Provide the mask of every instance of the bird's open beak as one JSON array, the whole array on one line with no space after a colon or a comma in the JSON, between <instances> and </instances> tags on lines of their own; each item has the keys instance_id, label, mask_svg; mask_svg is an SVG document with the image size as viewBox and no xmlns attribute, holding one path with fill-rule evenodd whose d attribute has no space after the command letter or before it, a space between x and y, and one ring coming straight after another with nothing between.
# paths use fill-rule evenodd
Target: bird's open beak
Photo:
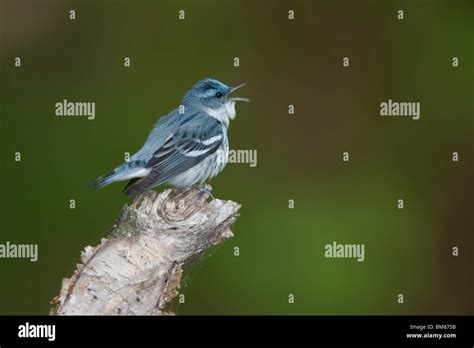
<instances>
[{"instance_id":1,"label":"bird's open beak","mask_svg":"<svg viewBox=\"0 0 474 348\"><path fill-rule=\"evenodd\" d=\"M251 101L247 98L239 97L231 97L230 100L235 101L239 101L248 102ZM228 94L230 94L237 90L238 89L246 85L247 84L241 84L231 88Z\"/></svg>"}]
</instances>

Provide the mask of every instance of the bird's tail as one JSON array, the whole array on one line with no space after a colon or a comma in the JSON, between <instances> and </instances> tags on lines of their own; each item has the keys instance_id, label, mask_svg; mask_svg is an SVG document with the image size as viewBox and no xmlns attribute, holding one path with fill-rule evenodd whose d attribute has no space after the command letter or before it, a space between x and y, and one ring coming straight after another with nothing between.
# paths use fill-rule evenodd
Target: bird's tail
<instances>
[{"instance_id":1,"label":"bird's tail","mask_svg":"<svg viewBox=\"0 0 474 348\"><path fill-rule=\"evenodd\" d=\"M94 189L98 189L106 186L114 182L118 181L125 180L135 177L138 171L143 168L143 161L136 161L132 162L128 162L118 167L111 172L105 175L101 176L91 183L90 186Z\"/></svg>"},{"instance_id":2,"label":"bird's tail","mask_svg":"<svg viewBox=\"0 0 474 348\"><path fill-rule=\"evenodd\" d=\"M98 189L108 185L113 182L117 180L116 179L118 173L114 171L110 173L102 176L101 176L92 182L91 182L90 186L94 189Z\"/></svg>"}]
</instances>

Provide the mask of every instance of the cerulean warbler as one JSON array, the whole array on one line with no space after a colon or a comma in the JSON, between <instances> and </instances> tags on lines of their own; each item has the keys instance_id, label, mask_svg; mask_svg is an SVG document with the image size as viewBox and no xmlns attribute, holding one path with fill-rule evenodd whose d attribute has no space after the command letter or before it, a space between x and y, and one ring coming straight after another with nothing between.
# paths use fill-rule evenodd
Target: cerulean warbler
<instances>
[{"instance_id":1,"label":"cerulean warbler","mask_svg":"<svg viewBox=\"0 0 474 348\"><path fill-rule=\"evenodd\" d=\"M100 177L92 183L92 188L101 188L113 182L131 179L124 189L127 195L132 196L162 184L167 183L175 187L185 187L204 182L218 174L226 165L229 149L227 133L229 122L235 118L236 114L235 105L237 101L250 101L246 98L233 97L229 95L242 86L230 87L214 79L207 78L198 82L184 95L180 106L158 120L151 131L143 147L126 162L116 168L110 173Z\"/></svg>"}]
</instances>

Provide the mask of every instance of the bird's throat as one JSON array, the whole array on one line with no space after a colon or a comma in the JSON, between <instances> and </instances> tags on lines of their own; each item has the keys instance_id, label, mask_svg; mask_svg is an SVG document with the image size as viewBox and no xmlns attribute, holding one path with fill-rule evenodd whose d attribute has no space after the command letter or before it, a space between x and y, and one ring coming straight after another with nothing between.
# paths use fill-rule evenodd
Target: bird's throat
<instances>
[{"instance_id":1,"label":"bird's throat","mask_svg":"<svg viewBox=\"0 0 474 348\"><path fill-rule=\"evenodd\" d=\"M216 109L207 108L206 113L210 116L215 118L221 122L226 127L230 126L229 125L230 120L233 120L236 116L235 101L230 100L225 104L221 107Z\"/></svg>"}]
</instances>

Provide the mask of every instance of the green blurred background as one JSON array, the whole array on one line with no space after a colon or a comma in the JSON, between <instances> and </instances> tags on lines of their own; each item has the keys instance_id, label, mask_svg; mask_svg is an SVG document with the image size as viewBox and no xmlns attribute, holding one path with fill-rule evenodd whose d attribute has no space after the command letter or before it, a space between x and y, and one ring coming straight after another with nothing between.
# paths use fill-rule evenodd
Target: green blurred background
<instances>
[{"instance_id":1,"label":"green blurred background","mask_svg":"<svg viewBox=\"0 0 474 348\"><path fill-rule=\"evenodd\" d=\"M125 152L138 151L156 119L177 106L185 92L198 80L210 76L231 85L247 82L239 95L251 98L251 103L239 105L237 118L231 124L229 134L231 149L258 149L258 165L231 164L211 183L216 197L242 203L241 215L233 227L234 237L186 272L185 303L172 305L181 314L474 314L473 257L473 67L474 1L253 1L249 0L129 1L38 1L0 0L1 53L2 222L0 243L39 243L39 262L0 258L0 314L48 314L49 300L59 292L61 279L70 276L84 246L100 242L128 200L121 192L123 184L116 184L99 191L90 190L87 183L121 163ZM378 104L387 100L421 102L421 119L380 117ZM365 244L365 261L324 258L324 245L332 242ZM55 103L63 100L96 102L96 118L55 116ZM22 57L22 68L14 68L14 57ZM405 210L396 209L398 198L405 200ZM131 68L123 67L123 57L131 57ZM342 67L342 57L350 57L350 68ZM342 162L342 152L350 152L350 163ZM460 162L451 162L452 151L459 152ZM451 255L453 245L461 248L458 258ZM178 20L178 10L186 10L186 20ZM399 292L405 295L405 304L396 303ZM295 104L295 115L288 115L288 104ZM22 162L13 161L17 150L22 153ZM404 10L404 20L397 20L397 9ZM459 67L452 68L452 57L459 57ZM289 9L295 10L295 21L288 20ZM233 67L233 57L240 57L240 67ZM69 209L69 199L76 199L76 209ZM295 199L295 209L288 209L288 199ZM76 20L69 20L70 9L76 10ZM287 303L289 293L295 295L295 304ZM232 254L235 246L240 247L240 257Z\"/></svg>"}]
</instances>

